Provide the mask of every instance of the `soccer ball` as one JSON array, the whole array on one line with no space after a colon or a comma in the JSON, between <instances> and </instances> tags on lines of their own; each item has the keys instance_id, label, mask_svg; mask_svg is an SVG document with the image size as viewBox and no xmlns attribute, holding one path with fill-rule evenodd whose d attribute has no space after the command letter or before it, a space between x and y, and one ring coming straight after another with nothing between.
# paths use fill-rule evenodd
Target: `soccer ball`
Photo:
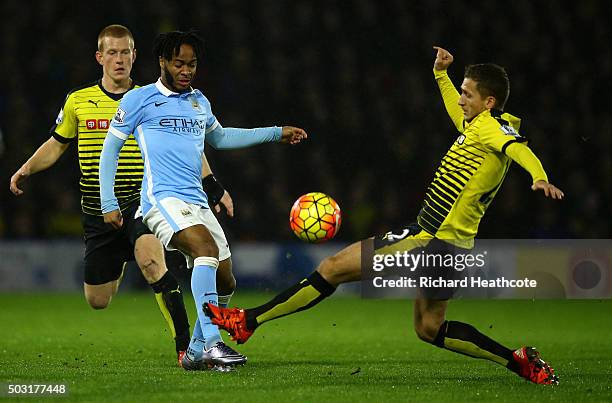
<instances>
[{"instance_id":1,"label":"soccer ball","mask_svg":"<svg viewBox=\"0 0 612 403\"><path fill-rule=\"evenodd\" d=\"M332 239L339 230L341 222L341 215L340 208L336 201L326 194L318 192L311 192L300 197L296 200L291 209L290 216L290 226L297 237L306 242L315 243L323 242Z\"/></svg>"}]
</instances>

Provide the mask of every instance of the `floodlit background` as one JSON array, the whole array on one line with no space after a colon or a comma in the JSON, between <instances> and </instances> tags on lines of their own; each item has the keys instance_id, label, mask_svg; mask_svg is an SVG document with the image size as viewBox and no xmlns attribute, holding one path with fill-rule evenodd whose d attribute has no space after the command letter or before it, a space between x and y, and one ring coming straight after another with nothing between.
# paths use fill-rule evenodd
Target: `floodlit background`
<instances>
[{"instance_id":1,"label":"floodlit background","mask_svg":"<svg viewBox=\"0 0 612 403\"><path fill-rule=\"evenodd\" d=\"M56 166L29 179L23 197L14 197L8 189L10 175L44 142L69 90L100 78L101 69L94 59L97 34L106 24L121 23L132 29L138 52L132 75L141 85L155 81L160 73L150 47L159 31L196 28L205 40L205 57L198 70L196 84L211 101L215 115L224 126L247 127L290 124L306 128L311 138L297 147L270 145L238 151L213 151L208 154L216 175L234 197L236 218L222 220L238 261L240 248L253 249L257 240L274 256L264 262L247 256L235 271L257 271L249 262L262 266L275 261L271 273L279 273L287 256L308 256L292 266L297 272L310 271L320 256L333 252L345 243L414 222L428 184L440 160L457 135L445 111L431 71L435 53L431 45L447 47L456 57L449 73L457 86L461 82L464 64L493 61L508 68L512 90L506 110L524 119L520 132L532 140L531 147L540 158L552 182L565 191L566 200L556 203L530 191L530 176L515 165L481 224L481 238L610 238L612 183L608 177L612 169L612 123L607 100L612 80L612 53L609 49L610 25L603 1L564 2L516 0L508 3L448 1L216 1L177 3L158 0L143 2L6 1L1 2L0 48L4 54L0 79L0 185L0 266L5 279L24 261L36 262L34 285L53 281L40 257L58 253L58 242L79 253L82 249L76 147L72 145ZM343 226L336 240L342 243L304 252L288 228L288 212L295 198L309 191L323 191L335 198L343 209ZM54 260L79 285L80 255L68 262Z\"/></svg>"},{"instance_id":2,"label":"floodlit background","mask_svg":"<svg viewBox=\"0 0 612 403\"><path fill-rule=\"evenodd\" d=\"M511 95L506 110L524 119L520 130L540 158L552 182L565 191L566 199L556 203L530 191L530 175L514 165L481 224L479 238L600 238L606 246L612 236L612 118L609 110L612 87L611 14L605 1L331 0L162 0L134 1L0 0L0 8L0 320L0 399L10 384L63 384L70 390L64 401L249 401L441 402L515 401L609 401L612 388L612 301L608 299L572 300L546 299L541 296L519 300L454 300L447 319L467 322L505 346L535 345L562 380L558 388L538 387L485 360L474 360L422 343L414 334L410 300L364 299L345 285L316 308L262 325L249 343L233 347L250 358L248 364L233 373L186 372L176 366L175 345L142 275L132 266L108 309L93 311L82 296L82 249L76 146L72 145L56 166L29 179L22 198L9 193L9 178L46 138L69 90L98 79L102 73L94 58L97 34L104 26L118 22L132 29L138 52L132 75L141 85L154 82L160 73L150 48L156 35L167 30L197 28L205 40L205 54L195 83L211 101L215 115L224 126L245 127L290 124L306 128L311 138L297 147L267 144L253 149L208 153L216 175L234 197L236 218L220 218L230 240L238 289L230 305L250 308L266 302L276 291L303 278L320 260L350 242L414 222L427 187L441 158L458 135L445 111L432 71L435 44L448 48L456 58L449 75L459 86L466 63L494 62L506 66L511 80ZM288 225L289 208L298 196L309 191L324 191L336 199L343 210L343 225L335 241L322 245L306 245L293 236ZM568 249L538 258L522 255L533 267L547 266L565 285L580 260ZM600 284L588 291L606 297L612 288L612 253L588 250L601 269ZM195 324L196 307L187 289L189 272L179 269L191 325ZM515 253L504 246L492 262L507 265ZM561 296L558 287L548 295Z\"/></svg>"}]
</instances>

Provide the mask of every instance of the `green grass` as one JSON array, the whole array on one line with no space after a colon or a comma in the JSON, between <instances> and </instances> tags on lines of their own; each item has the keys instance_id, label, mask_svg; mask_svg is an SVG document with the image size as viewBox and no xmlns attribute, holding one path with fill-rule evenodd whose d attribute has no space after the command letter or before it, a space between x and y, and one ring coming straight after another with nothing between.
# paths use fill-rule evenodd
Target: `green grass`
<instances>
[{"instance_id":1,"label":"green grass","mask_svg":"<svg viewBox=\"0 0 612 403\"><path fill-rule=\"evenodd\" d=\"M529 384L500 366L448 352L418 341L412 330L411 302L398 300L361 300L357 298L334 298L309 311L271 322L261 327L250 341L238 349L249 357L248 364L232 373L186 372L176 367L173 346L151 294L118 294L108 310L94 311L88 308L80 295L35 294L29 295L0 295L0 383L4 383L0 396L6 396L6 383L66 383L70 394L52 400L73 401L191 401L195 400L245 402L274 401L480 401L610 401L612 392L612 301L452 301L448 316L452 319L466 321L508 346L535 345L557 370L562 382L558 387L545 387ZM235 297L231 304L247 306L265 301L270 295L244 294Z\"/></svg>"}]
</instances>

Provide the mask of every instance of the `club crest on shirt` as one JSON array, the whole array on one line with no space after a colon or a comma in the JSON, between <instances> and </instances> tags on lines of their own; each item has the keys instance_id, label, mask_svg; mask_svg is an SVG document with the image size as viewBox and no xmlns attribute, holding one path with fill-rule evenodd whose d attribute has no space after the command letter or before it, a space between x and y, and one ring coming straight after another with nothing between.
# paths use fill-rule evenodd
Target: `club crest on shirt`
<instances>
[{"instance_id":1,"label":"club crest on shirt","mask_svg":"<svg viewBox=\"0 0 612 403\"><path fill-rule=\"evenodd\" d=\"M191 104L192 108L198 112L201 112L201 108L195 96L193 96L193 95L189 97Z\"/></svg>"},{"instance_id":2,"label":"club crest on shirt","mask_svg":"<svg viewBox=\"0 0 612 403\"><path fill-rule=\"evenodd\" d=\"M118 108L113 118L113 121L118 123L123 124L126 113L127 112L120 108Z\"/></svg>"}]
</instances>

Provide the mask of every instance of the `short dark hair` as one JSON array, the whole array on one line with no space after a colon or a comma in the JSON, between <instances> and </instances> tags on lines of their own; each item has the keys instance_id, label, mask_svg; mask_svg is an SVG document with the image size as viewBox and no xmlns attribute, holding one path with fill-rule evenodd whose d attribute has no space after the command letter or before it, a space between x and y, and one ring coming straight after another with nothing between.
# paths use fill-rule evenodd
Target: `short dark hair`
<instances>
[{"instance_id":1,"label":"short dark hair","mask_svg":"<svg viewBox=\"0 0 612 403\"><path fill-rule=\"evenodd\" d=\"M464 78L470 78L476 82L476 88L483 97L492 96L496 99L495 109L503 110L509 96L510 88L508 75L504 68L498 65L489 63L469 65L465 67L465 71Z\"/></svg>"},{"instance_id":2,"label":"short dark hair","mask_svg":"<svg viewBox=\"0 0 612 403\"><path fill-rule=\"evenodd\" d=\"M184 44L191 45L193 48L197 59L200 60L203 53L204 42L195 30L190 30L186 32L180 31L173 31L159 34L154 42L153 48L153 52L156 57L161 57L167 60L171 60L172 58L180 53L180 46Z\"/></svg>"},{"instance_id":3,"label":"short dark hair","mask_svg":"<svg viewBox=\"0 0 612 403\"><path fill-rule=\"evenodd\" d=\"M117 24L113 24L105 27L101 31L98 36L97 43L99 52L103 51L104 38L107 37L119 38L128 37L131 42L133 48L134 46L134 39L132 34L130 30L126 27L122 25Z\"/></svg>"}]
</instances>

